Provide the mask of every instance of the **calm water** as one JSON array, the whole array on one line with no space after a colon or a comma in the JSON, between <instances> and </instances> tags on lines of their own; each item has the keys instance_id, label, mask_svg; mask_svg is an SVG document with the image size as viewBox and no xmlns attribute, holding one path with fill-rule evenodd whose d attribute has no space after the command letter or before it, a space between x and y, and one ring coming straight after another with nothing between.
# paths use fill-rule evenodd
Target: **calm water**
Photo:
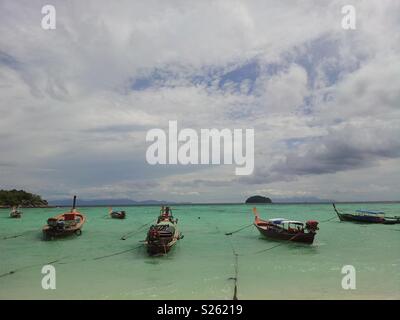
<instances>
[{"instance_id":1,"label":"calm water","mask_svg":"<svg viewBox=\"0 0 400 320\"><path fill-rule=\"evenodd\" d=\"M88 219L84 226L82 236L54 241L41 241L41 227L49 217L61 213L65 209L25 209L22 219L8 219L8 210L0 210L0 284L0 299L16 298L25 299L232 299L234 286L235 266L233 250L238 253L238 299L356 299L360 298L400 299L400 225L363 225L346 222L339 222L337 218L320 224L320 229L313 246L275 242L263 239L253 226L230 236L224 234L251 223L253 219L250 205L188 205L175 207L174 216L179 219L180 229L185 236L167 257L149 257L139 241L145 238L147 227L140 229L142 225L155 220L160 207L127 207L127 220L106 219L107 208L81 208L80 212L86 214ZM315 219L321 221L334 217L331 205L269 205L257 206L262 218L280 217L301 220ZM43 290L41 286L41 269L43 265L56 260L57 290ZM338 208L349 211L360 208L385 211L389 215L400 215L400 204L341 204ZM356 268L356 290L343 290L341 286L341 267L349 264ZM126 241L120 239L123 235L136 230ZM270 250L258 252L277 245L282 244ZM15 238L3 239L15 235L22 235Z\"/></svg>"}]
</instances>

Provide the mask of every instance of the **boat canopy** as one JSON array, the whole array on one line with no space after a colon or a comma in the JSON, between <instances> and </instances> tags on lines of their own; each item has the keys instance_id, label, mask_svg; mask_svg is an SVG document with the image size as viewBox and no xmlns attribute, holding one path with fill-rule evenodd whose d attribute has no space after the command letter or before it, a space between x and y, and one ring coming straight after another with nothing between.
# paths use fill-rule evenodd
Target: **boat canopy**
<instances>
[{"instance_id":1,"label":"boat canopy","mask_svg":"<svg viewBox=\"0 0 400 320\"><path fill-rule=\"evenodd\" d=\"M291 224L304 225L304 223L299 221L285 220L287 221L282 222L284 223Z\"/></svg>"},{"instance_id":2,"label":"boat canopy","mask_svg":"<svg viewBox=\"0 0 400 320\"><path fill-rule=\"evenodd\" d=\"M356 210L357 213L368 214L383 214L385 213L381 211L377 211L361 210Z\"/></svg>"},{"instance_id":3,"label":"boat canopy","mask_svg":"<svg viewBox=\"0 0 400 320\"><path fill-rule=\"evenodd\" d=\"M275 218L267 220L275 224L280 224L286 222L287 220L283 218Z\"/></svg>"}]
</instances>

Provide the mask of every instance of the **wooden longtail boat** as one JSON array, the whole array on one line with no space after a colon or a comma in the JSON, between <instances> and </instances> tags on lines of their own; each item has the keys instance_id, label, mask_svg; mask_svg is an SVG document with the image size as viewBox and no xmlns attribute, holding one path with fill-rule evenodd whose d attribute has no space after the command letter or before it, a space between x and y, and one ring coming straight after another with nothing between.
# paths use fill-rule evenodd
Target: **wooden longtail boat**
<instances>
[{"instance_id":1,"label":"wooden longtail boat","mask_svg":"<svg viewBox=\"0 0 400 320\"><path fill-rule=\"evenodd\" d=\"M353 213L346 213L340 212L336 207L334 203L333 205L334 210L338 216L340 221L349 221L361 223L374 223L389 224L393 224L400 223L400 219L397 217L385 217L385 213L381 211L359 210L357 210Z\"/></svg>"},{"instance_id":2,"label":"wooden longtail boat","mask_svg":"<svg viewBox=\"0 0 400 320\"><path fill-rule=\"evenodd\" d=\"M22 212L18 210L18 207L13 207L11 211L9 216L11 217L9 218L21 218L22 216Z\"/></svg>"},{"instance_id":3,"label":"wooden longtail boat","mask_svg":"<svg viewBox=\"0 0 400 320\"><path fill-rule=\"evenodd\" d=\"M309 244L313 243L316 232L319 228L318 227L318 222L314 220L310 220L304 223L303 222L288 220L281 218L277 218L273 219L265 220L260 219L256 208L253 208L253 212L255 216L254 226L257 228L261 235L269 239L278 240L282 240L298 242Z\"/></svg>"},{"instance_id":4,"label":"wooden longtail boat","mask_svg":"<svg viewBox=\"0 0 400 320\"><path fill-rule=\"evenodd\" d=\"M183 236L179 231L177 225L178 220L173 218L172 213L167 206L166 212L162 210L160 217L159 215L156 225L152 225L148 231L145 243L149 255L163 255L168 253L177 242L179 240L183 238Z\"/></svg>"},{"instance_id":5,"label":"wooden longtail boat","mask_svg":"<svg viewBox=\"0 0 400 320\"><path fill-rule=\"evenodd\" d=\"M75 209L76 205L76 197L74 195L73 206L70 212L63 213L47 220L47 225L44 226L42 230L45 239L48 240L53 238L69 236L74 234L80 236L82 232L81 230L83 225L86 221L86 217Z\"/></svg>"},{"instance_id":6,"label":"wooden longtail boat","mask_svg":"<svg viewBox=\"0 0 400 320\"><path fill-rule=\"evenodd\" d=\"M126 217L126 212L122 210L120 211L113 211L111 207L109 210L110 217L114 219L125 219Z\"/></svg>"}]
</instances>

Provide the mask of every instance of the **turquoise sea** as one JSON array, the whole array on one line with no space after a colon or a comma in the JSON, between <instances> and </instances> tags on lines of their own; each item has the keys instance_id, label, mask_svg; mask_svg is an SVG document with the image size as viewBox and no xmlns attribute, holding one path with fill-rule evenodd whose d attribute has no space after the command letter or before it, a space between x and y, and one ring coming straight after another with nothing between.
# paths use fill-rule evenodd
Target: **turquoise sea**
<instances>
[{"instance_id":1,"label":"turquoise sea","mask_svg":"<svg viewBox=\"0 0 400 320\"><path fill-rule=\"evenodd\" d=\"M253 226L229 236L225 234L253 222L252 205L177 205L173 211L184 237L166 257L149 257L140 242L145 238L148 226L140 227L155 220L159 212L159 206L139 206L120 208L126 210L128 215L126 221L107 218L107 207L87 207L78 209L88 217L82 235L55 241L42 241L41 228L49 217L64 212L65 208L23 209L23 219L8 219L9 210L0 209L0 299L232 299L236 275L238 299L400 299L400 225L356 224L349 222L339 222L329 204L274 204L257 206L262 218L281 217L303 221L312 219L322 221L314 245L270 241L262 238ZM400 215L400 203L338 204L339 208L344 211L359 209L383 210L389 216ZM56 290L42 290L42 266L51 262L56 270ZM341 272L343 265L354 265L356 272L356 290L343 290L341 284L343 276ZM127 233L132 233L125 241L120 238ZM238 254L236 263L234 252Z\"/></svg>"}]
</instances>

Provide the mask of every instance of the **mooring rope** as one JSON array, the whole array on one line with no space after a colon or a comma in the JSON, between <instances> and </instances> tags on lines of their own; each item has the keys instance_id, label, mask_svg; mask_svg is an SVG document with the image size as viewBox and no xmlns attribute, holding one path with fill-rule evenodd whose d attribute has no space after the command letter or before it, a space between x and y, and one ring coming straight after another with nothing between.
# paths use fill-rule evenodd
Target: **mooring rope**
<instances>
[{"instance_id":1,"label":"mooring rope","mask_svg":"<svg viewBox=\"0 0 400 320\"><path fill-rule=\"evenodd\" d=\"M251 226L253 226L253 223L250 224L243 227L241 227L241 228L231 232L227 233L224 234L227 235L231 235L238 232Z\"/></svg>"},{"instance_id":2,"label":"mooring rope","mask_svg":"<svg viewBox=\"0 0 400 320\"><path fill-rule=\"evenodd\" d=\"M318 222L320 223L324 223L330 221L334 219L337 219L337 216L333 216L335 217L332 217L328 219Z\"/></svg>"},{"instance_id":3,"label":"mooring rope","mask_svg":"<svg viewBox=\"0 0 400 320\"><path fill-rule=\"evenodd\" d=\"M17 234L19 235L7 236L0 239L3 240L4 240L16 238L25 235L23 234Z\"/></svg>"},{"instance_id":4,"label":"mooring rope","mask_svg":"<svg viewBox=\"0 0 400 320\"><path fill-rule=\"evenodd\" d=\"M19 268L15 269L0 275L0 278L3 277L10 275L12 275L19 271L26 269L34 268L34 267L46 265L58 263L60 263L58 262L66 257L64 257L56 260L55 260L42 264L37 264L26 266Z\"/></svg>"},{"instance_id":5,"label":"mooring rope","mask_svg":"<svg viewBox=\"0 0 400 320\"><path fill-rule=\"evenodd\" d=\"M17 238L25 235L31 232L36 231L38 230L36 229L30 229L32 230L27 230L19 234L7 236L5 236L1 238L0 239L1 240L5 240Z\"/></svg>"},{"instance_id":6,"label":"mooring rope","mask_svg":"<svg viewBox=\"0 0 400 320\"><path fill-rule=\"evenodd\" d=\"M140 232L142 232L142 229L155 221L154 220L153 218L152 220L145 224L144 224L138 228L138 229L127 233L120 238L121 240L125 240L130 237Z\"/></svg>"},{"instance_id":7,"label":"mooring rope","mask_svg":"<svg viewBox=\"0 0 400 320\"><path fill-rule=\"evenodd\" d=\"M238 280L238 259L239 255L236 251L230 238L229 237L229 242L231 247L234 258L234 277L231 277L227 279L230 280L234 280L234 283L233 300L238 300L238 296L237 298L238 292L238 284L237 286ZM218 233L223 234L221 235L226 235L226 234L222 232L218 226L214 224L211 224L206 218L205 222L210 226L214 226Z\"/></svg>"},{"instance_id":8,"label":"mooring rope","mask_svg":"<svg viewBox=\"0 0 400 320\"><path fill-rule=\"evenodd\" d=\"M62 259L63 260L69 257L69 256L65 257L52 261L42 264L37 264L26 266L19 268L15 269L0 275L0 278L6 276L15 274L17 272L22 270L44 265L49 264L58 264L63 265L72 263L76 263L83 262L91 260L98 260L111 257L114 256L123 254L137 249L141 247L143 245L142 244L133 248L117 252L102 256L98 257L90 258L86 258L78 260L66 262L62 262Z\"/></svg>"},{"instance_id":9,"label":"mooring rope","mask_svg":"<svg viewBox=\"0 0 400 320\"><path fill-rule=\"evenodd\" d=\"M238 259L239 255L236 251L233 245L231 238L229 238L230 246L231 244L232 251L234 258L234 264L235 276L228 279L234 280L234 285L233 300L238 300L237 293L238 295L238 285L237 287L238 281Z\"/></svg>"},{"instance_id":10,"label":"mooring rope","mask_svg":"<svg viewBox=\"0 0 400 320\"><path fill-rule=\"evenodd\" d=\"M118 252L103 256L99 257L92 258L92 260L98 260L114 256L122 254L135 250L143 245L139 245L133 248Z\"/></svg>"}]
</instances>

